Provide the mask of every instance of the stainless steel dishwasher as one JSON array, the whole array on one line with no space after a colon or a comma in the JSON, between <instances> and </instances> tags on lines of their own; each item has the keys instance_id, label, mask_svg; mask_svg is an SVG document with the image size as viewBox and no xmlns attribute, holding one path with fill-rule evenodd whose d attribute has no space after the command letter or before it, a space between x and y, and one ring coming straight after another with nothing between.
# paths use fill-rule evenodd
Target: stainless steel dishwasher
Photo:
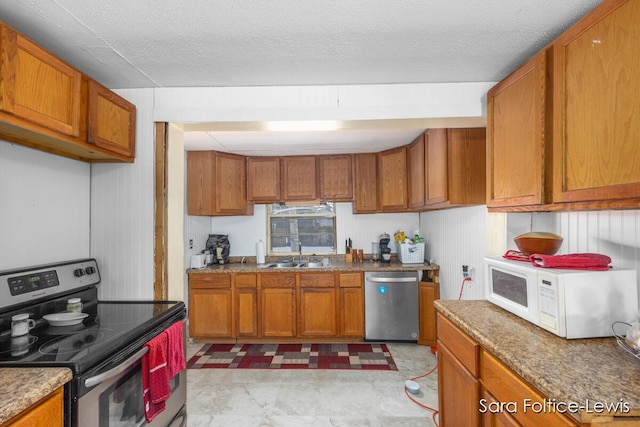
<instances>
[{"instance_id":1,"label":"stainless steel dishwasher","mask_svg":"<svg viewBox=\"0 0 640 427\"><path fill-rule=\"evenodd\" d=\"M390 272L365 272L365 339L380 341L417 341L419 334L419 296L418 285L420 278L420 271L400 272L392 271Z\"/></svg>"}]
</instances>

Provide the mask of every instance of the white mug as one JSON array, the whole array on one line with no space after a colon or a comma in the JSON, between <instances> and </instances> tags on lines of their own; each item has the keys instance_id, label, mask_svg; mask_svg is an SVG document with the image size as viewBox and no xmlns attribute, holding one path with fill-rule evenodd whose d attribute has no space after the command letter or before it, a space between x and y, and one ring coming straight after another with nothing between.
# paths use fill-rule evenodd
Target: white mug
<instances>
[{"instance_id":1,"label":"white mug","mask_svg":"<svg viewBox=\"0 0 640 427\"><path fill-rule=\"evenodd\" d=\"M35 327L35 321L29 318L29 313L22 313L13 316L11 326L11 337L17 337L27 335L29 331Z\"/></svg>"}]
</instances>

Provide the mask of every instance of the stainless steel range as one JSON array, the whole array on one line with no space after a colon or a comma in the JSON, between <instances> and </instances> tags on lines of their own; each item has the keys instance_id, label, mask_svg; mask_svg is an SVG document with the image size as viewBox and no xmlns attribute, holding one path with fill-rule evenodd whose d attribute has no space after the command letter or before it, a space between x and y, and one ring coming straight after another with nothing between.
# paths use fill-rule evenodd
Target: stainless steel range
<instances>
[{"instance_id":1,"label":"stainless steel range","mask_svg":"<svg viewBox=\"0 0 640 427\"><path fill-rule=\"evenodd\" d=\"M144 414L141 359L148 350L144 345L175 323L185 319L186 311L184 302L166 301L98 301L97 288L101 280L96 259L83 259L59 263L0 272L0 367L67 367L73 371L73 380L65 386L65 426L182 426L186 425L186 370L181 371L170 380L171 395L165 402L166 408L148 424ZM46 315L67 313L68 299L81 298L82 312L88 315L79 322L62 319L44 320ZM17 322L26 314L35 321L27 325ZM73 301L69 309L78 310L77 302ZM15 325L12 331L12 317Z\"/></svg>"}]
</instances>

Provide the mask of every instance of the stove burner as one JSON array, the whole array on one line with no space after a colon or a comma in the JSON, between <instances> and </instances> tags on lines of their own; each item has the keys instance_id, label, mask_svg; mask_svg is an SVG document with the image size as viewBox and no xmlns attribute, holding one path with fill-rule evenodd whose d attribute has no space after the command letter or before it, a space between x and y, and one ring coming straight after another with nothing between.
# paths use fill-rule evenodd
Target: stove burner
<instances>
[{"instance_id":1,"label":"stove burner","mask_svg":"<svg viewBox=\"0 0 640 427\"><path fill-rule=\"evenodd\" d=\"M97 331L89 330L84 332L79 332L74 334L53 339L41 345L39 349L40 353L48 355L58 355L77 352L81 350L89 348L97 342L104 338L105 334L102 330Z\"/></svg>"},{"instance_id":2,"label":"stove burner","mask_svg":"<svg viewBox=\"0 0 640 427\"><path fill-rule=\"evenodd\" d=\"M31 347L35 344L38 339L38 336L28 335L17 337L13 337L9 340L7 340L0 342L0 355L9 354L13 357L21 356L27 353Z\"/></svg>"}]
</instances>

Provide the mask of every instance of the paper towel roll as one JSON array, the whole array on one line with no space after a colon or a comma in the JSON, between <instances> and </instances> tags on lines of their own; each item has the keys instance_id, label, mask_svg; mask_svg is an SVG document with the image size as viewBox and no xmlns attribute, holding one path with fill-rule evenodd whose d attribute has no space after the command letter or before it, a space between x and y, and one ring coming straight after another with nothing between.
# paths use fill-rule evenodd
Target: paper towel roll
<instances>
[{"instance_id":1,"label":"paper towel roll","mask_svg":"<svg viewBox=\"0 0 640 427\"><path fill-rule=\"evenodd\" d=\"M265 262L265 251L264 242L261 240L259 240L256 245L256 263L259 264L264 264Z\"/></svg>"}]
</instances>

